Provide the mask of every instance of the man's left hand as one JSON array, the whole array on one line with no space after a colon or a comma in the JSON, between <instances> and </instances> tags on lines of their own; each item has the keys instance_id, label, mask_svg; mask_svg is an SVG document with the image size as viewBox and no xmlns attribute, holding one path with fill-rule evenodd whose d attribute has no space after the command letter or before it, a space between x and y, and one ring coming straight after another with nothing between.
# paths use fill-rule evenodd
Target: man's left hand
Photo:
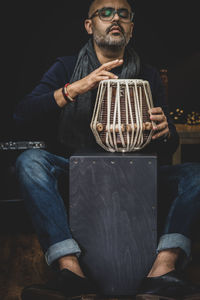
<instances>
[{"instance_id":1,"label":"man's left hand","mask_svg":"<svg viewBox=\"0 0 200 300\"><path fill-rule=\"evenodd\" d=\"M155 107L149 110L150 118L155 124L153 127L154 133L152 137L154 140L163 136L169 136L169 129L167 119L161 107Z\"/></svg>"}]
</instances>

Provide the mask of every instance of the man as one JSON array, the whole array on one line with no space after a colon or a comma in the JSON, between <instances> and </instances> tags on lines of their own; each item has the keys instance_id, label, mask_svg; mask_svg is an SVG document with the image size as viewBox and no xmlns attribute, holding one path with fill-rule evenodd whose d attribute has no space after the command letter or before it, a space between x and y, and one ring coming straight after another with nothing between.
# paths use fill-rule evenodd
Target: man
<instances>
[{"instance_id":1,"label":"man","mask_svg":"<svg viewBox=\"0 0 200 300\"><path fill-rule=\"evenodd\" d=\"M44 76L37 87L19 103L14 116L17 125L22 128L26 127L28 131L38 137L41 130L49 144L54 146L52 150L29 150L22 153L17 160L16 167L23 197L30 215L48 264L58 269L57 280L51 288L59 289L67 296L75 296L85 293L95 292L95 289L89 280L85 277L78 260L81 250L71 234L69 228L64 204L58 186L59 181L67 176L68 164L67 151L69 155L79 148L83 148L89 145L93 150L97 147L89 127L95 99L96 88L101 80L115 78L141 78L149 81L153 96L155 107L150 110L150 117L156 124L152 141L146 151L157 151L161 165L166 158L166 153L171 155L175 150L178 144L178 137L174 125L170 119L164 97L164 91L158 73L154 68L142 64L137 54L128 46L133 30L133 13L128 0L93 0L90 6L87 20L85 20L85 28L92 37L76 57L60 57ZM176 263L180 257L189 258L190 254L190 237L191 225L198 215L200 210L200 164L184 164L179 166L161 166L159 176L161 184L165 181L165 186L173 188L173 202L166 223L165 228L158 245L158 255L148 275L144 280L138 292L138 299L159 296L163 299L173 299L193 294L200 296L200 289L184 281L175 270ZM44 286L34 286L25 288L22 294L23 300L33 294L38 295L41 290L42 299L49 299L48 284ZM55 145L56 141L57 128L59 128L59 139L65 150L63 155L60 147L56 149Z\"/></svg>"}]
</instances>

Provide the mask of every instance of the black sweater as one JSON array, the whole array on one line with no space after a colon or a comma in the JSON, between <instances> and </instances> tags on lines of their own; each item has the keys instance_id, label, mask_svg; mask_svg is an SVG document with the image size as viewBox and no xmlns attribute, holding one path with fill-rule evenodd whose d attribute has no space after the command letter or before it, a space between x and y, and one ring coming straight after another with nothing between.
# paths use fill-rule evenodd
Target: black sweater
<instances>
[{"instance_id":1,"label":"black sweater","mask_svg":"<svg viewBox=\"0 0 200 300\"><path fill-rule=\"evenodd\" d=\"M14 115L14 119L17 129L21 137L29 139L43 139L48 144L49 150L57 154L68 156L72 153L67 153L67 149L63 149L62 145L60 145L57 139L57 132L59 117L61 109L57 104L54 98L54 91L64 86L68 82L70 81L76 62L78 56L67 56L63 57L59 57L49 70L45 73L40 82L31 93L25 96L17 106ZM143 151L148 152L157 152L159 159L162 164L169 163L170 157L174 152L178 145L178 135L174 125L169 115L169 113L164 90L159 74L156 69L148 65L141 65L141 70L138 79L141 79L149 81L152 93L154 105L156 107L161 106L167 118L171 135L171 137L166 143L164 137L150 143ZM110 70L117 75L120 73L120 67L117 68Z\"/></svg>"}]
</instances>

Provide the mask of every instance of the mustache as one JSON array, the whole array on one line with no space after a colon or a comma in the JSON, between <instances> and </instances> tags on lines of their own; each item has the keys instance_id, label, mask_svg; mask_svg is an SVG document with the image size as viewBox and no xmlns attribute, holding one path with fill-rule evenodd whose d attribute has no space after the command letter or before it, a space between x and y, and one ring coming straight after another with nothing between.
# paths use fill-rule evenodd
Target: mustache
<instances>
[{"instance_id":1,"label":"mustache","mask_svg":"<svg viewBox=\"0 0 200 300\"><path fill-rule=\"evenodd\" d=\"M114 23L106 29L106 34L107 34L111 31L114 26L118 26L120 29L120 30L124 35L124 30L121 26L121 25L116 22L117 23Z\"/></svg>"}]
</instances>

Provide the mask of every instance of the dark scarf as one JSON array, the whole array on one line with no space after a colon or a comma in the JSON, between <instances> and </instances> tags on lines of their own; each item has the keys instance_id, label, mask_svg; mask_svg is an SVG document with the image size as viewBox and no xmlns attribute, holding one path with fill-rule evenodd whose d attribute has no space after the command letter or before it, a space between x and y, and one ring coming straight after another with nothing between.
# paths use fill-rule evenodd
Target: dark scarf
<instances>
[{"instance_id":1,"label":"dark scarf","mask_svg":"<svg viewBox=\"0 0 200 300\"><path fill-rule=\"evenodd\" d=\"M77 97L75 102L68 103L63 109L60 116L58 137L60 142L65 146L68 152L72 153L76 150L84 148L89 147L93 144L96 143L92 132L90 128L90 124L92 116L94 106L96 98L97 89L82 94ZM91 38L81 50L80 50L74 71L71 78L70 83L77 81L83 78L99 67L100 67L100 63L98 59L94 50L92 39ZM131 48L128 45L125 50L124 61L119 78L124 79L130 79L137 78L140 71L140 60L136 52Z\"/></svg>"}]
</instances>

